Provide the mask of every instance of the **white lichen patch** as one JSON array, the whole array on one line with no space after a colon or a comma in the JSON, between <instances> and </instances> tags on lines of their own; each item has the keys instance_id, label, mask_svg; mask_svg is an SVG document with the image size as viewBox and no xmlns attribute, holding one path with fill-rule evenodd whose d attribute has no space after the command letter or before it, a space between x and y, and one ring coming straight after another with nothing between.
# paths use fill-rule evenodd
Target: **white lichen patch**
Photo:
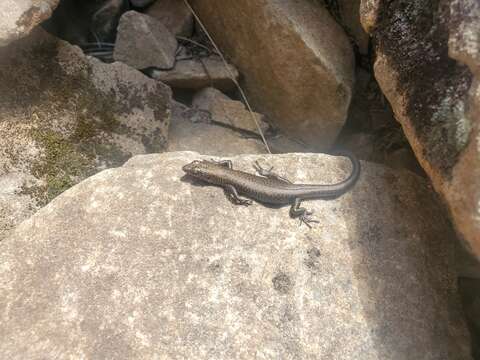
<instances>
[{"instance_id":1,"label":"white lichen patch","mask_svg":"<svg viewBox=\"0 0 480 360\"><path fill-rule=\"evenodd\" d=\"M459 150L463 149L468 143L472 126L470 119L466 116L465 111L465 103L462 101L458 101L454 106L452 110L455 119L457 119L455 137L455 142Z\"/></svg>"},{"instance_id":2,"label":"white lichen patch","mask_svg":"<svg viewBox=\"0 0 480 360\"><path fill-rule=\"evenodd\" d=\"M126 230L124 229L113 229L109 231L109 234L117 238L127 238L128 234Z\"/></svg>"},{"instance_id":3,"label":"white lichen patch","mask_svg":"<svg viewBox=\"0 0 480 360\"><path fill-rule=\"evenodd\" d=\"M151 336L148 335L142 332L137 330L135 333L136 338L138 339L140 344L145 347L150 347L151 345Z\"/></svg>"},{"instance_id":4,"label":"white lichen patch","mask_svg":"<svg viewBox=\"0 0 480 360\"><path fill-rule=\"evenodd\" d=\"M77 292L71 292L65 291L61 298L61 306L60 308L63 314L65 320L70 321L78 321L79 312L78 308L78 304L79 296Z\"/></svg>"}]
</instances>

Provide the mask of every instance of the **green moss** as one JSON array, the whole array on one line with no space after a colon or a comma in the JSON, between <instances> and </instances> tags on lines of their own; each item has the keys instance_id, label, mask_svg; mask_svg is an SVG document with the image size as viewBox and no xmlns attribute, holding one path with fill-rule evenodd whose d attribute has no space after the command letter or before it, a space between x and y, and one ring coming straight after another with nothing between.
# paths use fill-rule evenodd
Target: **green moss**
<instances>
[{"instance_id":1,"label":"green moss","mask_svg":"<svg viewBox=\"0 0 480 360\"><path fill-rule=\"evenodd\" d=\"M85 109L77 117L77 125L71 139L78 142L81 141L89 141L102 130L106 133L110 133L125 134L129 133L129 129L125 126L116 118L114 114L119 111L115 107L116 101L103 94L98 93L94 88L90 89L85 85L89 91L80 92L78 100L78 109Z\"/></svg>"},{"instance_id":2,"label":"green moss","mask_svg":"<svg viewBox=\"0 0 480 360\"><path fill-rule=\"evenodd\" d=\"M89 140L95 136L97 132L97 130L93 124L87 120L85 116L81 116L78 120L74 132L71 137L72 140L75 141Z\"/></svg>"},{"instance_id":3,"label":"green moss","mask_svg":"<svg viewBox=\"0 0 480 360\"><path fill-rule=\"evenodd\" d=\"M74 185L80 180L91 174L94 168L93 158L92 158L81 152L74 145L57 133L51 130L39 130L37 129L32 132L33 137L39 144L44 151L44 156L32 165L32 174L45 182L45 186L37 187L24 188L24 192L27 192L35 197L40 204L45 204L66 190Z\"/></svg>"},{"instance_id":4,"label":"green moss","mask_svg":"<svg viewBox=\"0 0 480 360\"><path fill-rule=\"evenodd\" d=\"M108 167L122 165L131 155L124 152L118 147L112 144L100 144L94 142L97 131L94 122L86 122L80 121L72 136L65 138L61 134L51 130L40 130L36 129L32 131L32 136L43 150L43 155L32 166L32 175L43 181L45 185L23 186L20 193L29 195L37 201L38 205L43 206L47 204L56 197L88 176L93 175L96 171L97 160L104 161Z\"/></svg>"},{"instance_id":5,"label":"green moss","mask_svg":"<svg viewBox=\"0 0 480 360\"><path fill-rule=\"evenodd\" d=\"M21 113L30 121L35 129L30 134L41 151L41 156L32 164L28 163L31 173L45 184L41 186L26 184L21 192L31 195L39 204L44 205L61 193L85 178L93 174L105 165L109 167L122 165L131 155L112 143L115 135L124 135L128 138L136 138L140 137L128 125L121 122L115 114L128 114L133 107L143 107L143 99L139 96L132 96L130 87L120 84L120 90L99 91L92 80L92 66L79 57L72 51L70 61L78 60L73 67L67 65L68 71L59 63L58 42L52 38L38 36L38 44L33 45L25 39L27 51L22 51L21 55L6 59L5 71L0 68L0 104L7 117ZM54 125L62 128L62 132L52 129L52 122L55 118L59 119ZM122 97L129 101L118 101L118 91ZM158 98L152 97L151 101L157 105ZM14 158L14 153L11 157L15 162L22 160ZM12 48L12 52L17 52L18 48Z\"/></svg>"},{"instance_id":6,"label":"green moss","mask_svg":"<svg viewBox=\"0 0 480 360\"><path fill-rule=\"evenodd\" d=\"M55 176L51 176L47 177L48 186L46 195L47 201L50 201L68 189L76 184L75 180L67 174L58 174Z\"/></svg>"},{"instance_id":7,"label":"green moss","mask_svg":"<svg viewBox=\"0 0 480 360\"><path fill-rule=\"evenodd\" d=\"M87 157L98 160L105 163L109 166L119 166L125 162L132 155L123 151L117 146L109 142L103 138L100 140L95 136L102 134L111 134L115 133L119 134L123 132L117 130L122 128L120 122L107 110L101 118L101 121L96 121L91 118L84 116L78 119L76 128L69 139L71 144L77 144L76 147Z\"/></svg>"},{"instance_id":8,"label":"green moss","mask_svg":"<svg viewBox=\"0 0 480 360\"><path fill-rule=\"evenodd\" d=\"M40 129L32 130L32 136L45 154L32 165L32 175L44 181L46 185L40 186L23 187L22 193L32 195L40 205L45 205L63 192L94 173L97 161L104 162L109 166L118 166L124 163L130 156L114 145L106 143L105 139L97 137L103 133L121 133L122 126L112 113L112 109L108 105L105 99L100 99L90 94L80 93L79 109L84 109L84 112L79 111L75 127L70 136L66 137L60 133L44 128L43 124Z\"/></svg>"}]
</instances>

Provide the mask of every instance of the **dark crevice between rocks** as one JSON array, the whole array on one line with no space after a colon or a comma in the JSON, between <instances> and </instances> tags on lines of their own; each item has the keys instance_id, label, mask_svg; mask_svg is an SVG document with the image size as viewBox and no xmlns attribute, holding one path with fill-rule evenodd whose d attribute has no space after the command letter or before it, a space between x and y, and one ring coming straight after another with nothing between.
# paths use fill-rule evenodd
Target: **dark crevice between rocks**
<instances>
[{"instance_id":1,"label":"dark crevice between rocks","mask_svg":"<svg viewBox=\"0 0 480 360\"><path fill-rule=\"evenodd\" d=\"M360 159L387 165L394 168L406 168L425 178L425 173L418 162L400 124L396 121L391 107L381 90L373 74L373 69L370 65L368 69L357 67L357 78L346 123L342 129L333 150L347 149L355 153Z\"/></svg>"},{"instance_id":2,"label":"dark crevice between rocks","mask_svg":"<svg viewBox=\"0 0 480 360\"><path fill-rule=\"evenodd\" d=\"M472 355L475 360L480 359L480 308L479 304L480 300L479 293L480 295L480 279L462 277L458 279L458 286L463 306L466 316L467 324L472 335Z\"/></svg>"},{"instance_id":3,"label":"dark crevice between rocks","mask_svg":"<svg viewBox=\"0 0 480 360\"><path fill-rule=\"evenodd\" d=\"M117 25L121 14L129 9L129 0L123 0L104 1L90 0L85 0L81 1L73 0L61 0L58 6L49 19L45 21L42 25L48 32L72 44L82 47L96 43L111 43L115 41Z\"/></svg>"},{"instance_id":4,"label":"dark crevice between rocks","mask_svg":"<svg viewBox=\"0 0 480 360\"><path fill-rule=\"evenodd\" d=\"M363 54L360 52L359 45L355 36L347 25L340 8L340 5L337 0L309 0L315 3L319 6L324 6L335 21L341 26L348 38L354 52L356 65L363 68L368 70L370 67L372 51L370 47L370 41L369 44L368 54Z\"/></svg>"}]
</instances>

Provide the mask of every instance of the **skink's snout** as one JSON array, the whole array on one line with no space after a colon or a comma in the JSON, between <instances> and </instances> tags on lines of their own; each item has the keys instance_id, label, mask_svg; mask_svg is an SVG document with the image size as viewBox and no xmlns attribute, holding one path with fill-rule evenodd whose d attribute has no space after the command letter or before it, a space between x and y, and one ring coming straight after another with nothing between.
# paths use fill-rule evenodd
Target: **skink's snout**
<instances>
[{"instance_id":1,"label":"skink's snout","mask_svg":"<svg viewBox=\"0 0 480 360\"><path fill-rule=\"evenodd\" d=\"M188 173L191 167L191 166L190 162L189 164L184 165L182 168L183 171L187 173Z\"/></svg>"},{"instance_id":2,"label":"skink's snout","mask_svg":"<svg viewBox=\"0 0 480 360\"><path fill-rule=\"evenodd\" d=\"M183 166L182 169L185 173L192 175L193 175L198 172L199 168L199 166L201 162L197 160L194 161Z\"/></svg>"},{"instance_id":3,"label":"skink's snout","mask_svg":"<svg viewBox=\"0 0 480 360\"><path fill-rule=\"evenodd\" d=\"M189 163L183 166L182 169L184 172L189 173L192 171L193 171L193 167L194 163L192 162L193 163Z\"/></svg>"}]
</instances>

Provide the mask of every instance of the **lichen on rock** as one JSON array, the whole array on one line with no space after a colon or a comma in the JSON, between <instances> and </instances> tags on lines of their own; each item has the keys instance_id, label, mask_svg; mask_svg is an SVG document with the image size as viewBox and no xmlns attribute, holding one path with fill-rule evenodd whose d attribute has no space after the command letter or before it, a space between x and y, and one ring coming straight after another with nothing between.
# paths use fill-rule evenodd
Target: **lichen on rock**
<instances>
[{"instance_id":1,"label":"lichen on rock","mask_svg":"<svg viewBox=\"0 0 480 360\"><path fill-rule=\"evenodd\" d=\"M29 174L23 184L15 189L15 194L31 196L36 204L32 207L43 206L59 194L81 180L102 169L121 165L132 155L153 152L160 152L165 149L170 115L171 90L161 83L150 79L133 69L118 63L109 65L84 55L80 49L58 40L38 28L31 35L0 50L0 131L2 135L0 142L0 153L5 155L1 162L2 176L14 174ZM0 200L0 207L9 207L7 203Z\"/></svg>"},{"instance_id":2,"label":"lichen on rock","mask_svg":"<svg viewBox=\"0 0 480 360\"><path fill-rule=\"evenodd\" d=\"M374 0L363 0L361 9L362 24L372 36L376 55L374 67L376 77L407 137L420 163L430 177L435 188L442 196L448 206L455 224L467 246L480 256L480 180L479 113L478 71L480 64L478 33L480 18L480 4L475 0L397 0L386 2Z\"/></svg>"}]
</instances>

